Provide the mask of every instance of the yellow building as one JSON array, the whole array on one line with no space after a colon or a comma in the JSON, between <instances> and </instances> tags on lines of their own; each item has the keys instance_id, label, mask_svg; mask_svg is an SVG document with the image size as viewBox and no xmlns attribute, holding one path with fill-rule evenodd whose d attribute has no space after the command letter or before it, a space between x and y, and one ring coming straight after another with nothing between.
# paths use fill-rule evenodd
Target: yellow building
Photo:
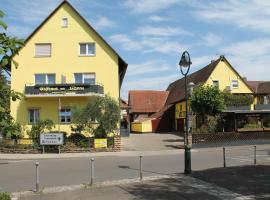
<instances>
[{"instance_id":1,"label":"yellow building","mask_svg":"<svg viewBox=\"0 0 270 200\"><path fill-rule=\"evenodd\" d=\"M193 83L196 85L200 84L205 85L217 86L221 91L227 91L227 92L235 95L240 94L255 95L252 89L247 83L232 66L224 56L220 56L217 60L212 61L209 65L187 76L187 83ZM175 108L175 129L180 131L184 131L185 118L186 108L185 104L184 81L184 77L170 84L167 90L170 92L167 100L166 105L174 104ZM255 101L252 105L243 106L237 108L227 107L227 109L232 110L238 109L241 110L253 110Z\"/></svg>"},{"instance_id":2,"label":"yellow building","mask_svg":"<svg viewBox=\"0 0 270 200\"><path fill-rule=\"evenodd\" d=\"M71 109L75 105L80 106L84 105L95 95L102 95L107 94L119 101L120 89L127 68L127 64L116 52L94 29L75 9L69 2L63 1L33 32L25 41L25 45L13 59L18 65L12 65L11 89L22 93L26 96L21 101L11 102L11 113L16 121L27 126L28 128L39 120L50 119L56 124L55 129L70 133Z\"/></svg>"}]
</instances>

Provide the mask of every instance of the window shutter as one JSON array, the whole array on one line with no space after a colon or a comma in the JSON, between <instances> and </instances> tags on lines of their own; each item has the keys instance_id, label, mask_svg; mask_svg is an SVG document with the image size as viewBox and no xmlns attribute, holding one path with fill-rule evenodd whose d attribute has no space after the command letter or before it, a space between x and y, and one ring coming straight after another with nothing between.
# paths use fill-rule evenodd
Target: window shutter
<instances>
[{"instance_id":1,"label":"window shutter","mask_svg":"<svg viewBox=\"0 0 270 200\"><path fill-rule=\"evenodd\" d=\"M36 44L35 55L36 56L50 56L51 54L51 44Z\"/></svg>"}]
</instances>

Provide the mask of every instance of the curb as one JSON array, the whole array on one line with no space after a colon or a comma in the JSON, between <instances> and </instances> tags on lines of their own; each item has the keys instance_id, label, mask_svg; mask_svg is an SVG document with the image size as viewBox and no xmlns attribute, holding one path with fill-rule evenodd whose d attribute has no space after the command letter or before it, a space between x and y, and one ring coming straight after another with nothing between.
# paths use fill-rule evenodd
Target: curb
<instances>
[{"instance_id":1,"label":"curb","mask_svg":"<svg viewBox=\"0 0 270 200\"><path fill-rule=\"evenodd\" d=\"M89 153L77 153L49 154L1 154L0 152L0 160L32 160L51 159L58 159L79 158L100 157L110 156L129 157L134 157L142 155L145 156L153 156L168 155L183 154L185 150L181 149L175 149L177 150L173 150L153 151L131 151L113 152L109 152ZM192 150L192 152L198 152L198 150Z\"/></svg>"},{"instance_id":2,"label":"curb","mask_svg":"<svg viewBox=\"0 0 270 200\"><path fill-rule=\"evenodd\" d=\"M170 178L174 178L175 176L164 175L160 175L158 176L154 176L144 177L143 180L138 179L140 178L130 179L124 179L111 181L107 181L96 183L92 186L91 186L88 184L71 185L65 186L58 186L49 188L45 188L39 192L37 193L33 191L27 191L17 192L11 193L12 200L19 200L19 198L23 196L24 197L37 195L41 194L45 194L58 193L62 192L78 190L83 189L93 189L103 187L117 186L120 185L135 183L142 183L145 181L149 181L163 179Z\"/></svg>"}]
</instances>

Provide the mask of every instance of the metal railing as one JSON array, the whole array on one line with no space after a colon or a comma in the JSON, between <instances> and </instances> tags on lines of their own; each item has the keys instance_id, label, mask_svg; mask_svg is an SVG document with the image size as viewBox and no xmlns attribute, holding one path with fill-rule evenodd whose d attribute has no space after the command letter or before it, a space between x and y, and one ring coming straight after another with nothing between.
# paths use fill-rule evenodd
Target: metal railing
<instances>
[{"instance_id":1,"label":"metal railing","mask_svg":"<svg viewBox=\"0 0 270 200\"><path fill-rule=\"evenodd\" d=\"M73 83L64 84L60 84L58 83L56 84L25 84L25 95L39 95L58 94L63 94L63 95L67 93L81 94L94 93L100 94L104 94L104 88L103 84L98 83L94 84Z\"/></svg>"}]
</instances>

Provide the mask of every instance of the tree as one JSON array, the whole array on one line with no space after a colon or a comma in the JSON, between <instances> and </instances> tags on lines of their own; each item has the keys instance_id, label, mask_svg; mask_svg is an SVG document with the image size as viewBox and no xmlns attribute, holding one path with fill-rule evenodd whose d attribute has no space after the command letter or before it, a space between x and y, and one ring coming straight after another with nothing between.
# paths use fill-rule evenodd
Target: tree
<instances>
[{"instance_id":1,"label":"tree","mask_svg":"<svg viewBox=\"0 0 270 200\"><path fill-rule=\"evenodd\" d=\"M51 131L54 126L54 124L52 120L48 119L44 120L41 120L36 123L37 124L32 125L31 130L28 130L27 133L28 134L30 138L32 138L35 143L38 144L39 144L40 134L43 133L48 132L46 131Z\"/></svg>"},{"instance_id":2,"label":"tree","mask_svg":"<svg viewBox=\"0 0 270 200\"><path fill-rule=\"evenodd\" d=\"M94 133L95 137L99 138L103 138L107 137L107 134L113 132L118 128L118 124L120 120L120 109L117 101L107 95L105 97L97 96L93 96L89 101L85 107L81 108L76 107L72 109L72 123L73 123L82 130L85 130L91 133Z\"/></svg>"},{"instance_id":3,"label":"tree","mask_svg":"<svg viewBox=\"0 0 270 200\"><path fill-rule=\"evenodd\" d=\"M0 28L1 32L0 33L0 134L3 133L5 137L9 137L14 138L18 137L20 132L18 128L19 127L18 123L14 122L14 121L10 114L10 100L15 101L22 98L22 94L11 90L9 85L8 85L6 77L3 72L6 72L10 76L11 68L11 64L13 63L17 66L16 62L12 60L12 57L17 54L19 50L23 44L23 40L8 36L5 32L7 26L2 20L5 14L0 10Z\"/></svg>"},{"instance_id":4,"label":"tree","mask_svg":"<svg viewBox=\"0 0 270 200\"><path fill-rule=\"evenodd\" d=\"M196 113L198 117L201 117L203 125L205 123L206 116L215 116L223 111L225 107L224 96L222 92L216 87L207 85L207 86L200 85L195 88L194 87L193 93L190 99L190 102L192 110Z\"/></svg>"}]
</instances>

